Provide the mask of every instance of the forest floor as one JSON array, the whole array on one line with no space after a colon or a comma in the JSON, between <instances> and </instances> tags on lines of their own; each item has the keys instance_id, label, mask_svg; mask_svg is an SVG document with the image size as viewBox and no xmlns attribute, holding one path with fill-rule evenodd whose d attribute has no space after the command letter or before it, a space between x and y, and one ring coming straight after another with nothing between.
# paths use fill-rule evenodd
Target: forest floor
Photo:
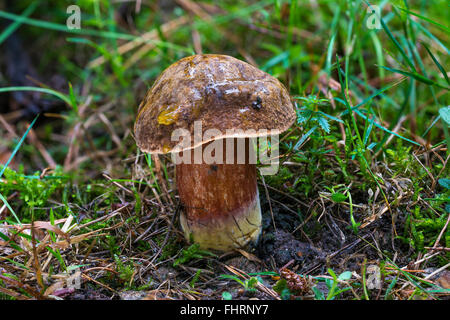
<instances>
[{"instance_id":1,"label":"forest floor","mask_svg":"<svg viewBox=\"0 0 450 320\"><path fill-rule=\"evenodd\" d=\"M371 12L365 1L234 1L131 1L127 2L79 1L81 29L67 27L70 1L38 0L32 2L7 0L0 4L0 299L299 299L320 300L331 299L366 300L448 299L450 292L450 236L449 121L449 29L445 25L445 0L431 5L424 1L383 2ZM278 78L289 90L297 112L297 122L281 136L280 165L277 175L257 177L263 217L263 231L256 247L224 253L201 250L194 244L186 244L179 221L181 207L175 183L175 168L169 155L146 155L137 148L133 135L133 126L140 101L162 71L180 58L198 53L219 53L237 57Z\"/></svg>"}]
</instances>

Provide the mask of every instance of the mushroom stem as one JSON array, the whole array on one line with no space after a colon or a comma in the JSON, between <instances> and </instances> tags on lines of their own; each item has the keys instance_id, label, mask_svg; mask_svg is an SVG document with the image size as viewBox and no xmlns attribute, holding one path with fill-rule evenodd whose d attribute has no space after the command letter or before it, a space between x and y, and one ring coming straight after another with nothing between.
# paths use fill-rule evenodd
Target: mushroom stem
<instances>
[{"instance_id":1,"label":"mushroom stem","mask_svg":"<svg viewBox=\"0 0 450 320\"><path fill-rule=\"evenodd\" d=\"M177 184L180 198L183 208L181 215L181 224L187 241L198 243L202 249L212 249L224 251L245 247L250 243L256 243L261 231L261 213L257 183L256 165L249 163L247 156L244 164L237 164L237 152L234 152L234 164L220 163L207 164L205 163L197 164L181 163L176 166ZM245 138L246 153L249 154L249 141ZM199 147L204 151L208 143ZM192 149L184 152L192 152L192 156L196 152Z\"/></svg>"}]
</instances>

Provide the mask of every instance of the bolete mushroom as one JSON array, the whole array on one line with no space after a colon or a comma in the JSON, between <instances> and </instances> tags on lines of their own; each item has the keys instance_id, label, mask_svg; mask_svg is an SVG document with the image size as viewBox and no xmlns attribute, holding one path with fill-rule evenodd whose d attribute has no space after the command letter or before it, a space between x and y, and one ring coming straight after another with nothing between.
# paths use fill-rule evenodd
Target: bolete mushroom
<instances>
[{"instance_id":1,"label":"bolete mushroom","mask_svg":"<svg viewBox=\"0 0 450 320\"><path fill-rule=\"evenodd\" d=\"M182 208L180 220L186 239L200 244L201 248L225 251L243 247L256 242L261 232L261 211L257 183L256 163L251 161L252 147L249 138L279 134L291 126L296 116L288 91L276 78L238 59L226 55L204 54L184 58L168 67L155 82L140 105L134 129L135 137L138 146L143 152L156 154L173 153L191 160L176 164L176 181ZM175 132L183 132L183 137L194 137L181 145L178 139L173 138ZM214 142L223 146L223 153L219 154L216 147L213 151L208 150ZM213 156L213 161L206 161L204 155L208 153ZM214 135L205 135L212 131Z\"/></svg>"}]
</instances>

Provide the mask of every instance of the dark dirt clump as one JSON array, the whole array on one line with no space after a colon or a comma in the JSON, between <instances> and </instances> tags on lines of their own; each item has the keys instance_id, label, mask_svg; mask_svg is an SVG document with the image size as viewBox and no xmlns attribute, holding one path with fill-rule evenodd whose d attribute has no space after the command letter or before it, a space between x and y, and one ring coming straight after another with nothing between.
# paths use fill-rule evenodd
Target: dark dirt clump
<instances>
[{"instance_id":1,"label":"dark dirt clump","mask_svg":"<svg viewBox=\"0 0 450 320\"><path fill-rule=\"evenodd\" d=\"M66 300L111 300L111 297L104 294L98 289L92 289L89 288L85 289L79 289L68 295L63 298Z\"/></svg>"},{"instance_id":2,"label":"dark dirt clump","mask_svg":"<svg viewBox=\"0 0 450 320\"><path fill-rule=\"evenodd\" d=\"M315 264L320 261L323 261L325 256L323 252L307 243L299 241L290 233L283 230L279 230L267 234L266 233L260 243L258 255L261 257L265 257L265 262L270 265L272 258L275 263L277 268L281 268L292 261L296 264L300 266L299 270L305 271L311 268Z\"/></svg>"},{"instance_id":3,"label":"dark dirt clump","mask_svg":"<svg viewBox=\"0 0 450 320\"><path fill-rule=\"evenodd\" d=\"M398 207L392 216L388 211L365 228L361 229L355 234L351 227L348 210L338 205L333 204L326 208L318 222L316 217L304 223L301 228L296 228L303 222L292 211L308 212L308 208L304 208L286 198L271 198L286 205L282 206L273 201L271 207L261 191L262 196L263 224L263 233L256 251L257 256L264 259L264 263L278 269L288 264L298 272L310 274L322 274L327 273L327 268L331 268L336 272L342 272L347 270L359 272L365 260L370 263L382 260L386 258L395 259L397 264L406 265L410 258L411 248L395 235L404 232L405 214ZM355 214L355 219L362 222L365 217ZM294 210L288 210L284 206L288 206ZM271 214L270 209L273 213L273 220Z\"/></svg>"}]
</instances>

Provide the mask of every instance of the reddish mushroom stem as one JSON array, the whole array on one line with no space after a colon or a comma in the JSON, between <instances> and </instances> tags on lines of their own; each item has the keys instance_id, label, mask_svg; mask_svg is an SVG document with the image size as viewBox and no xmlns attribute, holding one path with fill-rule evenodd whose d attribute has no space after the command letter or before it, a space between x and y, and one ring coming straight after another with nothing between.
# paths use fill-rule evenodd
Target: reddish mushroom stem
<instances>
[{"instance_id":1,"label":"reddish mushroom stem","mask_svg":"<svg viewBox=\"0 0 450 320\"><path fill-rule=\"evenodd\" d=\"M234 164L219 163L209 164L187 164L183 163L176 165L177 185L181 202L183 206L183 211L181 215L181 223L187 239L200 244L202 248L220 250L224 251L246 246L250 242L256 243L261 230L261 216L257 183L256 165L249 163L247 155L245 164L237 164L237 152L234 152ZM246 138L246 153L248 156L249 142ZM199 147L203 150L209 144L205 144ZM193 160L194 149L184 152L192 152Z\"/></svg>"}]
</instances>

